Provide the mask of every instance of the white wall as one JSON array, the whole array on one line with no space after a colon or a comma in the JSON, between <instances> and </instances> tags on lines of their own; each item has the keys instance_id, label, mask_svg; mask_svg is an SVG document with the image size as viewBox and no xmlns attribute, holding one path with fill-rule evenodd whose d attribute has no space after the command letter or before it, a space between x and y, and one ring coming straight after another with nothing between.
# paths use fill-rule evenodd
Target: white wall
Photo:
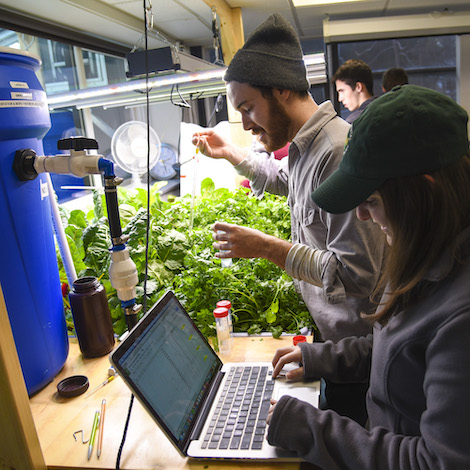
<instances>
[{"instance_id":1,"label":"white wall","mask_svg":"<svg viewBox=\"0 0 470 470\"><path fill-rule=\"evenodd\" d=\"M161 142L166 143L170 145L177 150L179 142L180 124L182 117L182 113L181 108L169 103L157 103L150 106L150 125L156 132ZM132 118L138 121L146 122L146 110L145 106L130 108Z\"/></svg>"}]
</instances>

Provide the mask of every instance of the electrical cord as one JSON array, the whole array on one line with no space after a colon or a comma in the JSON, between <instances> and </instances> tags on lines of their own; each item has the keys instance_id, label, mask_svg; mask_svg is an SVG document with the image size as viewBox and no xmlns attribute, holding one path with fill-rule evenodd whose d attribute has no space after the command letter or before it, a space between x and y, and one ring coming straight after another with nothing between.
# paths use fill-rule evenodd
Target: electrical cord
<instances>
[{"instance_id":1,"label":"electrical cord","mask_svg":"<svg viewBox=\"0 0 470 470\"><path fill-rule=\"evenodd\" d=\"M149 80L148 51L148 33L149 25L153 27L153 17L151 0L149 0L149 7L146 6L148 0L143 0L145 31L145 58L146 80L146 109L147 131L147 212L146 235L145 262L144 288L143 299L143 314L145 314L147 310L147 294L148 260L150 222L150 118L149 95L149 88L148 84ZM128 428L134 400L134 396L132 393L131 396L128 411L121 442L116 459L116 470L120 470L120 464L123 448L126 440Z\"/></svg>"},{"instance_id":2,"label":"electrical cord","mask_svg":"<svg viewBox=\"0 0 470 470\"><path fill-rule=\"evenodd\" d=\"M131 393L131 398L129 406L128 412L124 429L123 436L118 452L116 463L116 470L120 470L120 463L123 447L126 439L128 427L132 409L134 399L134 395L132 394Z\"/></svg>"},{"instance_id":3,"label":"electrical cord","mask_svg":"<svg viewBox=\"0 0 470 470\"><path fill-rule=\"evenodd\" d=\"M191 107L184 98L181 94L179 88L178 84L173 84L171 89L170 98L171 104L172 104L179 107L187 108L191 108ZM180 99L180 102L178 102L174 101L173 96L175 87Z\"/></svg>"},{"instance_id":4,"label":"electrical cord","mask_svg":"<svg viewBox=\"0 0 470 470\"><path fill-rule=\"evenodd\" d=\"M207 121L206 127L210 127L211 123L212 120L215 114L215 113L220 112L224 103L223 96L220 94L219 94L216 99L215 105L209 118Z\"/></svg>"}]
</instances>

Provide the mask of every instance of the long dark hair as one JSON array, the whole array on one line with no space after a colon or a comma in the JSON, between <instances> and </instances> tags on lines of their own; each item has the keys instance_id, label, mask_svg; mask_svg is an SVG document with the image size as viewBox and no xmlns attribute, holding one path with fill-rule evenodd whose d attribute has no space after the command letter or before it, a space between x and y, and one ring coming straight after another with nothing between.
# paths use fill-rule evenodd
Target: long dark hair
<instances>
[{"instance_id":1,"label":"long dark hair","mask_svg":"<svg viewBox=\"0 0 470 470\"><path fill-rule=\"evenodd\" d=\"M425 285L421 282L426 272L437 260L445 248L449 246L460 232L470 225L470 154L453 164L427 175L420 175L390 179L378 190L383 200L385 212L393 237L385 268L379 285L375 293L376 297L387 286L387 295L381 308L369 318L385 323L392 314L406 307L412 300L421 295Z\"/></svg>"}]
</instances>

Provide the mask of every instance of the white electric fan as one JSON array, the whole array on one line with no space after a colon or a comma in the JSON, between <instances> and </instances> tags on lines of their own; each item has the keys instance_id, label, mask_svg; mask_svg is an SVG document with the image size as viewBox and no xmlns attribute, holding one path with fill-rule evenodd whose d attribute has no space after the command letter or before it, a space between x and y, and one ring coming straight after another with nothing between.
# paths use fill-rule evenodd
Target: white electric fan
<instances>
[{"instance_id":1,"label":"white electric fan","mask_svg":"<svg viewBox=\"0 0 470 470\"><path fill-rule=\"evenodd\" d=\"M147 166L148 144L147 133L149 129L150 155L150 160L149 165L152 169L156 164L159 158L161 150L161 144L158 136L156 132L144 122L136 121L130 121L121 125L114 133L111 142L111 152L114 160L120 167L132 175L132 187L142 186L141 175L147 172Z\"/></svg>"}]
</instances>

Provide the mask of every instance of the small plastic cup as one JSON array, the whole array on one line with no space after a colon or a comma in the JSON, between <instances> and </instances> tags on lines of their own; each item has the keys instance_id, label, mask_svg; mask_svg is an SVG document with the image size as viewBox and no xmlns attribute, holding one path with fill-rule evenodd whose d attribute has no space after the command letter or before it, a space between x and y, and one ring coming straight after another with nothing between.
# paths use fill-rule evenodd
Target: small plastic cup
<instances>
[{"instance_id":1,"label":"small plastic cup","mask_svg":"<svg viewBox=\"0 0 470 470\"><path fill-rule=\"evenodd\" d=\"M293 344L294 346L298 345L298 344L303 342L307 342L307 340L306 336L302 335L297 335L293 337ZM299 362L299 367L301 367L303 366L302 362Z\"/></svg>"},{"instance_id":2,"label":"small plastic cup","mask_svg":"<svg viewBox=\"0 0 470 470\"><path fill-rule=\"evenodd\" d=\"M293 337L293 345L295 346L299 343L303 342L307 342L307 340L306 336L302 335L297 335Z\"/></svg>"}]
</instances>

